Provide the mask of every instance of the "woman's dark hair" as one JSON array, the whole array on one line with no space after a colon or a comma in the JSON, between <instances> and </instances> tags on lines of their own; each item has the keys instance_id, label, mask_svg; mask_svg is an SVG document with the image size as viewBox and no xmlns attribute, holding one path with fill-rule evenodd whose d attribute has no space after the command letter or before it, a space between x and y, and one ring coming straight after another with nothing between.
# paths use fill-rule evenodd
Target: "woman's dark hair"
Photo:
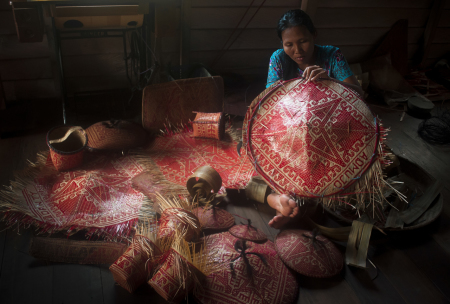
<instances>
[{"instance_id":1,"label":"woman's dark hair","mask_svg":"<svg viewBox=\"0 0 450 304\"><path fill-rule=\"evenodd\" d=\"M309 15L302 10L297 9L295 10L290 10L283 15L280 19L278 23L277 30L278 37L282 40L282 32L289 28L300 26L305 26L311 34L315 34L316 30ZM283 72L283 80L287 80L295 78L297 74L297 70L298 66L284 51L281 54L281 61Z\"/></svg>"},{"instance_id":2,"label":"woman's dark hair","mask_svg":"<svg viewBox=\"0 0 450 304\"><path fill-rule=\"evenodd\" d=\"M283 15L280 19L278 23L277 32L279 38L282 39L282 32L288 28L300 26L305 26L311 34L315 34L316 30L309 15L302 10L297 9L295 10L290 10Z\"/></svg>"}]
</instances>

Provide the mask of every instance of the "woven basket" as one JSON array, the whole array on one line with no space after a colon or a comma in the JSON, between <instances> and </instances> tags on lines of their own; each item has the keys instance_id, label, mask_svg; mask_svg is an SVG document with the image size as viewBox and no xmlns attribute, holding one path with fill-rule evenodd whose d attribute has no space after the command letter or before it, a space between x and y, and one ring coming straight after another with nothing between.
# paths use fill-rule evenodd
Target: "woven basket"
<instances>
[{"instance_id":1,"label":"woven basket","mask_svg":"<svg viewBox=\"0 0 450 304\"><path fill-rule=\"evenodd\" d=\"M168 253L166 253L162 259L162 263L159 269L155 274L148 282L149 285L154 288L157 293L167 301L170 303L180 303L194 288L196 281L202 280L206 277L197 268L190 263L174 249L170 249Z\"/></svg>"},{"instance_id":2,"label":"woven basket","mask_svg":"<svg viewBox=\"0 0 450 304\"><path fill-rule=\"evenodd\" d=\"M88 142L88 139L85 131L80 127L67 126L65 125L52 128L47 134L46 140L50 150L50 154L53 164L58 171L68 171L81 165L83 161L83 155Z\"/></svg>"},{"instance_id":3,"label":"woven basket","mask_svg":"<svg viewBox=\"0 0 450 304\"><path fill-rule=\"evenodd\" d=\"M220 140L223 138L225 130L225 121L222 112L216 113L209 113L195 112L196 116L193 122L193 137L211 138Z\"/></svg>"},{"instance_id":4,"label":"woven basket","mask_svg":"<svg viewBox=\"0 0 450 304\"><path fill-rule=\"evenodd\" d=\"M146 282L148 278L153 273L157 260L154 258L161 255L159 248L147 238L141 235L136 235L132 244L120 258L115 262L109 268L113 275L114 279L119 285L127 290L131 293L135 291L138 287ZM136 242L139 238L141 242L146 243L153 251L153 255L149 255L148 252L141 247L139 242Z\"/></svg>"}]
</instances>

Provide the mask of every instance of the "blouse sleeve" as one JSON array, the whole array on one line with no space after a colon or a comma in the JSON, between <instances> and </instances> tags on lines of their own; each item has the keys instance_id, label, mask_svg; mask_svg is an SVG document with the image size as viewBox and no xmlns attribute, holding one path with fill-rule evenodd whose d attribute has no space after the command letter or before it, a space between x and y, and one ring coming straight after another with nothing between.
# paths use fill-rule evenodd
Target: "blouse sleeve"
<instances>
[{"instance_id":1,"label":"blouse sleeve","mask_svg":"<svg viewBox=\"0 0 450 304\"><path fill-rule=\"evenodd\" d=\"M279 56L281 50L276 50L272 55L270 59L269 66L266 88L270 87L272 84L281 79L283 74L282 67L280 59L280 54Z\"/></svg>"},{"instance_id":2,"label":"blouse sleeve","mask_svg":"<svg viewBox=\"0 0 450 304\"><path fill-rule=\"evenodd\" d=\"M332 71L334 78L340 81L342 81L351 76L354 75L351 69L350 68L348 63L343 55L339 49L337 49L332 56L331 61L331 65Z\"/></svg>"}]
</instances>

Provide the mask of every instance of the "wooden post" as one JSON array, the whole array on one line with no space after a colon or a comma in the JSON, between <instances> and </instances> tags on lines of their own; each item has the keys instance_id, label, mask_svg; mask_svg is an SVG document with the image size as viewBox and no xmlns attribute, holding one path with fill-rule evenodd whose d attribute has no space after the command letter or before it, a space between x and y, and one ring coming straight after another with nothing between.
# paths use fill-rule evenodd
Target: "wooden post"
<instances>
[{"instance_id":1,"label":"wooden post","mask_svg":"<svg viewBox=\"0 0 450 304\"><path fill-rule=\"evenodd\" d=\"M191 22L191 0L181 0L181 9L180 32L180 65L186 64L190 64L190 36L191 32L190 28Z\"/></svg>"},{"instance_id":2,"label":"wooden post","mask_svg":"<svg viewBox=\"0 0 450 304\"><path fill-rule=\"evenodd\" d=\"M319 6L320 0L302 0L301 5L301 9L307 13L310 17L313 22L315 17L316 11Z\"/></svg>"},{"instance_id":3,"label":"wooden post","mask_svg":"<svg viewBox=\"0 0 450 304\"><path fill-rule=\"evenodd\" d=\"M421 47L421 52L420 57L419 68L424 68L425 61L428 57L429 52L435 36L437 26L442 15L442 11L444 10L445 0L433 0L433 4L426 26L424 33L423 40L423 44Z\"/></svg>"}]
</instances>

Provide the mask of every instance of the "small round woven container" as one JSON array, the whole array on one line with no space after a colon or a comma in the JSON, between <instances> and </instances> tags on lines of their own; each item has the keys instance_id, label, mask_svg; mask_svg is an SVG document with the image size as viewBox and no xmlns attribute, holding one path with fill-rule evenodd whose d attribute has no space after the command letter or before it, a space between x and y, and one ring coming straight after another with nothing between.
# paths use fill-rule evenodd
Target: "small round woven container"
<instances>
[{"instance_id":1,"label":"small round woven container","mask_svg":"<svg viewBox=\"0 0 450 304\"><path fill-rule=\"evenodd\" d=\"M199 207L194 209L193 212L198 218L202 227L202 229L206 229L217 230L227 229L234 225L235 221L233 216L227 211L223 209L214 206L209 208L207 207Z\"/></svg>"},{"instance_id":2,"label":"small round woven container","mask_svg":"<svg viewBox=\"0 0 450 304\"><path fill-rule=\"evenodd\" d=\"M160 249L149 239L141 235L136 235L131 245L121 257L112 264L109 268L113 275L115 282L127 290L131 293L135 291L138 287L146 282L148 278L153 272L156 265L156 259L154 258L161 255ZM153 255L150 256L147 251L140 246L140 242L145 242L153 251Z\"/></svg>"},{"instance_id":3,"label":"small round woven container","mask_svg":"<svg viewBox=\"0 0 450 304\"><path fill-rule=\"evenodd\" d=\"M183 237L188 242L192 240L197 237L201 231L201 227L200 223L198 219L192 212L185 210L181 208L168 208L163 211L160 218L160 223L158 233L158 238L165 238L174 236L176 231L186 231Z\"/></svg>"},{"instance_id":4,"label":"small round woven container","mask_svg":"<svg viewBox=\"0 0 450 304\"><path fill-rule=\"evenodd\" d=\"M284 230L277 235L275 242L276 249L280 257L285 263L289 267L299 273L309 277L324 278L331 277L337 274L342 270L344 261L341 253L333 243L323 236L319 235L314 236L312 232L304 230Z\"/></svg>"},{"instance_id":5,"label":"small round woven container","mask_svg":"<svg viewBox=\"0 0 450 304\"><path fill-rule=\"evenodd\" d=\"M83 161L83 155L88 142L88 138L85 131L80 127L76 127L64 125L55 127L48 131L46 138L47 144L49 146L51 159L53 164L58 171L68 171L81 165ZM52 142L54 141L60 141L58 142Z\"/></svg>"},{"instance_id":6,"label":"small round woven container","mask_svg":"<svg viewBox=\"0 0 450 304\"><path fill-rule=\"evenodd\" d=\"M195 266L190 263L174 249L170 249L161 259L162 263L158 270L148 282L149 285L154 288L157 293L167 301L170 303L180 303L193 289L196 282L204 279L205 275L198 270Z\"/></svg>"}]
</instances>

